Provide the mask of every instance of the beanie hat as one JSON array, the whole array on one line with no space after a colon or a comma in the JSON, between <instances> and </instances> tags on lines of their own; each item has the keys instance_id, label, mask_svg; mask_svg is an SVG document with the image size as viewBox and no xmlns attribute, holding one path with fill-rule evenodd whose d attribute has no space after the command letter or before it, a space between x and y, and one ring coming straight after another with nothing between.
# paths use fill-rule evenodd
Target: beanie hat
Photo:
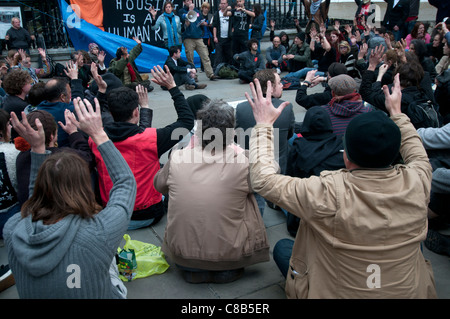
<instances>
[{"instance_id":1,"label":"beanie hat","mask_svg":"<svg viewBox=\"0 0 450 319\"><path fill-rule=\"evenodd\" d=\"M353 78L346 74L341 74L331 78L328 82L328 84L333 92L338 96L343 96L354 92L357 90L358 86L356 82Z\"/></svg>"},{"instance_id":2,"label":"beanie hat","mask_svg":"<svg viewBox=\"0 0 450 319\"><path fill-rule=\"evenodd\" d=\"M296 36L297 37L303 42L305 42L306 36L307 35L303 32L299 32Z\"/></svg>"},{"instance_id":3,"label":"beanie hat","mask_svg":"<svg viewBox=\"0 0 450 319\"><path fill-rule=\"evenodd\" d=\"M338 62L334 62L329 66L328 70L328 74L331 78L332 77L342 74L347 74L347 70L346 66L342 63Z\"/></svg>"},{"instance_id":4,"label":"beanie hat","mask_svg":"<svg viewBox=\"0 0 450 319\"><path fill-rule=\"evenodd\" d=\"M346 129L343 141L347 158L352 162L363 168L385 168L392 164L396 157L398 156L401 142L401 135L400 130L396 124L382 111L374 111L358 115L350 121Z\"/></svg>"},{"instance_id":5,"label":"beanie hat","mask_svg":"<svg viewBox=\"0 0 450 319\"><path fill-rule=\"evenodd\" d=\"M91 51L95 48L99 48L99 46L95 43L90 43L88 47L90 53L91 52L93 52Z\"/></svg>"}]
</instances>

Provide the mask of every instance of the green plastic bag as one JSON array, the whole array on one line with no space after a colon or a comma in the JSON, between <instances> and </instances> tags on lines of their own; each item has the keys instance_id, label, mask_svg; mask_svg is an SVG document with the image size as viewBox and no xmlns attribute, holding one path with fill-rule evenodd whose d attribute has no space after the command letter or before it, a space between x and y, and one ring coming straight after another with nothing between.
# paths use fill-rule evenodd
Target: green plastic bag
<instances>
[{"instance_id":1,"label":"green plastic bag","mask_svg":"<svg viewBox=\"0 0 450 319\"><path fill-rule=\"evenodd\" d=\"M137 265L136 271L134 276L132 276L131 280L134 280L138 278L144 278L156 274L161 274L165 272L169 267L164 254L161 250L161 247L156 246L152 244L134 240L126 233L123 237L126 242L122 250L119 246L118 250L119 260L121 253L127 252L134 251L134 253ZM123 281L129 281L130 276L124 277L120 272L120 266L119 268L119 277Z\"/></svg>"}]
</instances>

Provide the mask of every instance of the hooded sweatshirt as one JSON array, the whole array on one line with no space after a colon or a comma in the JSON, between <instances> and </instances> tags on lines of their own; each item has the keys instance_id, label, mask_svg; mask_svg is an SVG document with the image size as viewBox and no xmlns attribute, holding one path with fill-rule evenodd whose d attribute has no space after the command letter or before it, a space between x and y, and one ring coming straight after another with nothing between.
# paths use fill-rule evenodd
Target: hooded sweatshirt
<instances>
[{"instance_id":1,"label":"hooded sweatshirt","mask_svg":"<svg viewBox=\"0 0 450 319\"><path fill-rule=\"evenodd\" d=\"M363 101L358 93L352 93L347 95L333 98L327 105L322 106L328 113L330 117L334 133L339 137L341 137L345 134L346 128L349 122L356 116L360 114L365 113L372 111L372 108L365 106Z\"/></svg>"},{"instance_id":2,"label":"hooded sweatshirt","mask_svg":"<svg viewBox=\"0 0 450 319\"><path fill-rule=\"evenodd\" d=\"M54 224L44 224L41 220L33 221L30 215L22 219L21 214L17 214L10 218L4 227L4 238L8 253L9 264L14 275L18 292L20 298L87 298L91 299L100 298L121 298L112 284L109 269L118 246L127 228L133 208L136 191L136 184L132 173L127 164L111 141L100 144L99 149L106 163L114 183L109 202L105 208L90 219L83 219L76 215L69 215ZM32 171L30 179L30 185L34 185L38 170L41 165L50 152L46 154L40 154L32 153Z\"/></svg>"}]
</instances>

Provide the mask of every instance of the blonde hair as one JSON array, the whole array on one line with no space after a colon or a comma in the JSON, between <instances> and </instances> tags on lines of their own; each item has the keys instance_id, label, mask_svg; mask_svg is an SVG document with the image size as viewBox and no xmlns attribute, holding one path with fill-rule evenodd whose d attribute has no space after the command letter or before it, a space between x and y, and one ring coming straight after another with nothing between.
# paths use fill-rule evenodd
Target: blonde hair
<instances>
[{"instance_id":1,"label":"blonde hair","mask_svg":"<svg viewBox=\"0 0 450 319\"><path fill-rule=\"evenodd\" d=\"M206 8L210 9L210 5L209 2L203 2L201 6L201 8Z\"/></svg>"}]
</instances>

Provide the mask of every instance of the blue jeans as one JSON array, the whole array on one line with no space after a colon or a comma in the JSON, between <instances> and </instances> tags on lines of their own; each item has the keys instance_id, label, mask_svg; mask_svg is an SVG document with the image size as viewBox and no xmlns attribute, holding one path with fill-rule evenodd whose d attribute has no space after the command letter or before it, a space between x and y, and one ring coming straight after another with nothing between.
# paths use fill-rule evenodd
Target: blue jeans
<instances>
[{"instance_id":1,"label":"blue jeans","mask_svg":"<svg viewBox=\"0 0 450 319\"><path fill-rule=\"evenodd\" d=\"M292 254L293 244L294 246L294 241L290 239L280 239L276 244L273 251L273 258L278 267L285 278L286 278L288 272L289 266L289 262Z\"/></svg>"},{"instance_id":2,"label":"blue jeans","mask_svg":"<svg viewBox=\"0 0 450 319\"><path fill-rule=\"evenodd\" d=\"M260 195L256 193L254 193L255 198L257 202L261 215L262 216L263 216L265 208L266 202L264 198Z\"/></svg>"},{"instance_id":3,"label":"blue jeans","mask_svg":"<svg viewBox=\"0 0 450 319\"><path fill-rule=\"evenodd\" d=\"M305 78L308 72L312 70L316 70L318 69L316 68L304 68L295 72L288 73L285 77L290 77ZM318 71L316 73L316 75L320 76L324 76L325 74L324 72Z\"/></svg>"}]
</instances>

